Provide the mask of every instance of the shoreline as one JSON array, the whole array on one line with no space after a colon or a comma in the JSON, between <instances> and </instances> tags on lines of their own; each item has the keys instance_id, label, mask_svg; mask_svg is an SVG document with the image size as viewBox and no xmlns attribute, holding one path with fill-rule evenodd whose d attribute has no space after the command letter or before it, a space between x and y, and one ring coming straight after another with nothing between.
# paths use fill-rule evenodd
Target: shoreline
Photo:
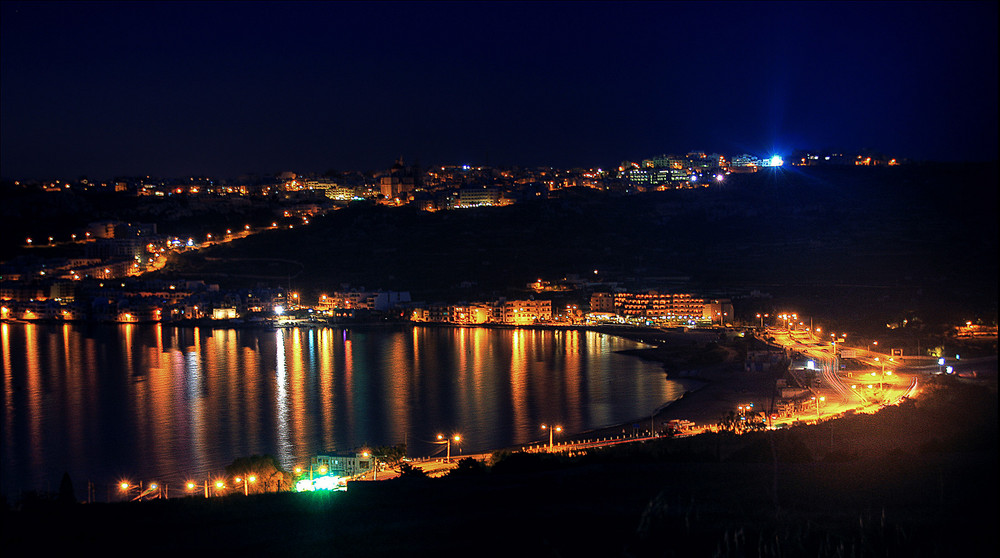
<instances>
[{"instance_id":1,"label":"shoreline","mask_svg":"<svg viewBox=\"0 0 1000 558\"><path fill-rule=\"evenodd\" d=\"M662 431L670 420L686 420L701 428L715 425L724 414L749 397L757 401L771 393L748 387L741 381L760 374L744 372L744 360L732 344L731 330L687 328L664 329L638 326L571 324L564 325L544 324L525 326L498 324L463 325L457 324L399 322L375 322L360 324L342 324L320 323L298 324L304 327L326 327L338 329L402 327L464 328L480 328L506 330L520 329L558 331L590 331L631 341L641 346L614 352L659 364L666 379L681 382L684 392L676 399L662 403L648 414L612 424L577 432L568 432L560 437L562 441L626 435L644 431ZM192 329L274 329L267 324L224 324L202 323L152 323ZM696 357L708 350L714 351L715 361L698 364ZM115 322L100 323L84 320L70 322L76 325L123 325ZM539 442L529 441L493 451L511 450ZM63 320L36 323L69 323Z\"/></svg>"},{"instance_id":2,"label":"shoreline","mask_svg":"<svg viewBox=\"0 0 1000 558\"><path fill-rule=\"evenodd\" d=\"M762 403L770 397L774 384L770 373L746 371L740 354L729 342L720 340L720 330L690 330L668 331L649 328L636 328L632 330L617 329L613 331L593 329L598 332L621 337L652 346L645 348L630 349L616 352L660 364L667 379L694 384L677 399L663 404L647 415L619 423L568 434L560 439L564 442L627 435L635 431L662 430L670 420L687 420L694 424L693 428L713 427L726 413L747 402ZM683 364L671 352L685 353L685 349L702 348L714 342L727 353L725 360L698 366L674 369ZM521 444L511 449L542 442L536 441L529 444ZM680 346L681 342L687 342L687 347Z\"/></svg>"}]
</instances>

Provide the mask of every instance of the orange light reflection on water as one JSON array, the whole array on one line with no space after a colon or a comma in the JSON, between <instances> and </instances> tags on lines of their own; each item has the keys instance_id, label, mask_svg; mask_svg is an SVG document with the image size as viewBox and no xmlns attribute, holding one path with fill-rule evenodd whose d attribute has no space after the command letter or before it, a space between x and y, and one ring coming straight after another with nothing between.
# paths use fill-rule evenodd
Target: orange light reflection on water
<instances>
[{"instance_id":1,"label":"orange light reflection on water","mask_svg":"<svg viewBox=\"0 0 1000 558\"><path fill-rule=\"evenodd\" d=\"M511 391L511 401L513 413L513 422L515 439L524 440L530 439L532 431L527 414L527 395L528 387L527 383L528 367L527 341L526 336L531 332L519 329L512 332L512 349L510 383Z\"/></svg>"},{"instance_id":2,"label":"orange light reflection on water","mask_svg":"<svg viewBox=\"0 0 1000 558\"><path fill-rule=\"evenodd\" d=\"M292 448L306 447L311 434L311 425L309 421L306 390L308 389L304 358L303 336L314 331L310 329L306 331L299 328L293 328L286 342L290 347L290 356L285 358L288 363L288 374L289 382L288 393L291 421L287 429L289 433L289 440Z\"/></svg>"},{"instance_id":3,"label":"orange light reflection on water","mask_svg":"<svg viewBox=\"0 0 1000 558\"><path fill-rule=\"evenodd\" d=\"M390 387L390 392L383 402L383 413L388 420L390 427L390 441L398 440L397 444L407 438L405 434L409 429L409 404L412 386L408 356L409 352L406 345L406 336L402 333L393 335L388 353L390 357L388 383Z\"/></svg>"},{"instance_id":4,"label":"orange light reflection on water","mask_svg":"<svg viewBox=\"0 0 1000 558\"><path fill-rule=\"evenodd\" d=\"M6 406L13 406L14 390L11 357L10 326L5 322L0 322L0 356L2 356L2 361L4 381L4 399L3 404ZM6 419L3 426L4 444L5 447L14 447L13 436L13 424L14 414L9 412L4 414Z\"/></svg>"},{"instance_id":5,"label":"orange light reflection on water","mask_svg":"<svg viewBox=\"0 0 1000 558\"><path fill-rule=\"evenodd\" d=\"M335 431L333 427L335 387L334 382L334 371L336 355L336 346L333 339L335 329L322 329L319 333L318 350L320 355L319 362L319 376L318 380L320 409L322 414L321 433L321 438L324 449L335 447Z\"/></svg>"},{"instance_id":6,"label":"orange light reflection on water","mask_svg":"<svg viewBox=\"0 0 1000 558\"><path fill-rule=\"evenodd\" d=\"M294 455L291 440L289 420L288 397L288 376L285 361L285 328L279 328L276 332L276 361L275 382L276 390L275 399L276 425L278 448L278 458L283 463L293 463Z\"/></svg>"},{"instance_id":7,"label":"orange light reflection on water","mask_svg":"<svg viewBox=\"0 0 1000 558\"><path fill-rule=\"evenodd\" d=\"M41 467L44 461L42 450L46 443L42 426L43 415L39 410L43 409L44 389L42 385L38 348L39 342L39 327L31 322L24 326L27 353L26 366L27 377L26 388L29 409L36 409L40 412L33 412L29 414L28 425L29 438L31 442L29 450L29 463L34 467Z\"/></svg>"}]
</instances>

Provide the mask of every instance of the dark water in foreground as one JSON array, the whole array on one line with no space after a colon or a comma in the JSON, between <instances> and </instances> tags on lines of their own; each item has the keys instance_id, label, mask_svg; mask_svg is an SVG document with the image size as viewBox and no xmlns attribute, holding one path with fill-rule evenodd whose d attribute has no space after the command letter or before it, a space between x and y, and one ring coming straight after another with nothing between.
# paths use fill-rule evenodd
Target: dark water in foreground
<instances>
[{"instance_id":1,"label":"dark water in foreground","mask_svg":"<svg viewBox=\"0 0 1000 558\"><path fill-rule=\"evenodd\" d=\"M157 480L177 486L186 479L200 479L219 472L237 457L270 453L289 469L318 453L407 442L410 456L427 456L439 448L430 442L438 433L461 433L464 442L452 452L478 452L542 439L541 423L558 422L572 433L638 418L683 395L684 385L667 379L658 365L613 352L640 346L636 342L593 332L410 327L378 328L301 328L276 330L215 330L155 325L52 325L0 323L0 366L3 375L2 446L3 491L10 495L26 489L56 490L62 473L68 471L78 487L90 480L101 487L122 478Z\"/></svg>"}]
</instances>

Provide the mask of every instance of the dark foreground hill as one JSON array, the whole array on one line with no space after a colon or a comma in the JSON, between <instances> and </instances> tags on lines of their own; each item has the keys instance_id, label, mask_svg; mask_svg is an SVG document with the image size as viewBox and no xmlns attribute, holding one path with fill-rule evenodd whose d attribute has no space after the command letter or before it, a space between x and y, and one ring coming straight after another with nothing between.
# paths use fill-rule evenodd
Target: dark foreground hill
<instances>
[{"instance_id":1,"label":"dark foreground hill","mask_svg":"<svg viewBox=\"0 0 1000 558\"><path fill-rule=\"evenodd\" d=\"M997 393L994 385L967 384L952 378L941 389L929 388L926 397L874 416L849 417L835 424L836 440L827 424L739 437L709 435L592 453L575 459L535 454L514 454L501 459L492 469L439 479L404 478L376 483L353 483L346 494L278 494L205 500L198 498L130 504L59 505L40 501L18 512L5 511L2 538L4 556L47 555L52 552L99 553L103 555L296 556L339 555L376 556L429 556L457 552L488 556L986 556L997 550ZM848 437L865 438L864 444L840 443Z\"/></svg>"}]
</instances>

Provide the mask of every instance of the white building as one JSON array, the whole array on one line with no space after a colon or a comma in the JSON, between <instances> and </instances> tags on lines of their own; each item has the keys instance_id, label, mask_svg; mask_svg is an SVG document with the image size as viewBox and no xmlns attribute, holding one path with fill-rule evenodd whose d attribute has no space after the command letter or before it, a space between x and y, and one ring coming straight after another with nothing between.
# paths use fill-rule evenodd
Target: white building
<instances>
[{"instance_id":1,"label":"white building","mask_svg":"<svg viewBox=\"0 0 1000 558\"><path fill-rule=\"evenodd\" d=\"M312 474L317 475L329 474L341 476L352 476L366 472L371 470L373 465L373 458L369 453L365 452L360 453L352 452L346 453L337 453L329 455L317 455L311 461L310 465Z\"/></svg>"}]
</instances>

